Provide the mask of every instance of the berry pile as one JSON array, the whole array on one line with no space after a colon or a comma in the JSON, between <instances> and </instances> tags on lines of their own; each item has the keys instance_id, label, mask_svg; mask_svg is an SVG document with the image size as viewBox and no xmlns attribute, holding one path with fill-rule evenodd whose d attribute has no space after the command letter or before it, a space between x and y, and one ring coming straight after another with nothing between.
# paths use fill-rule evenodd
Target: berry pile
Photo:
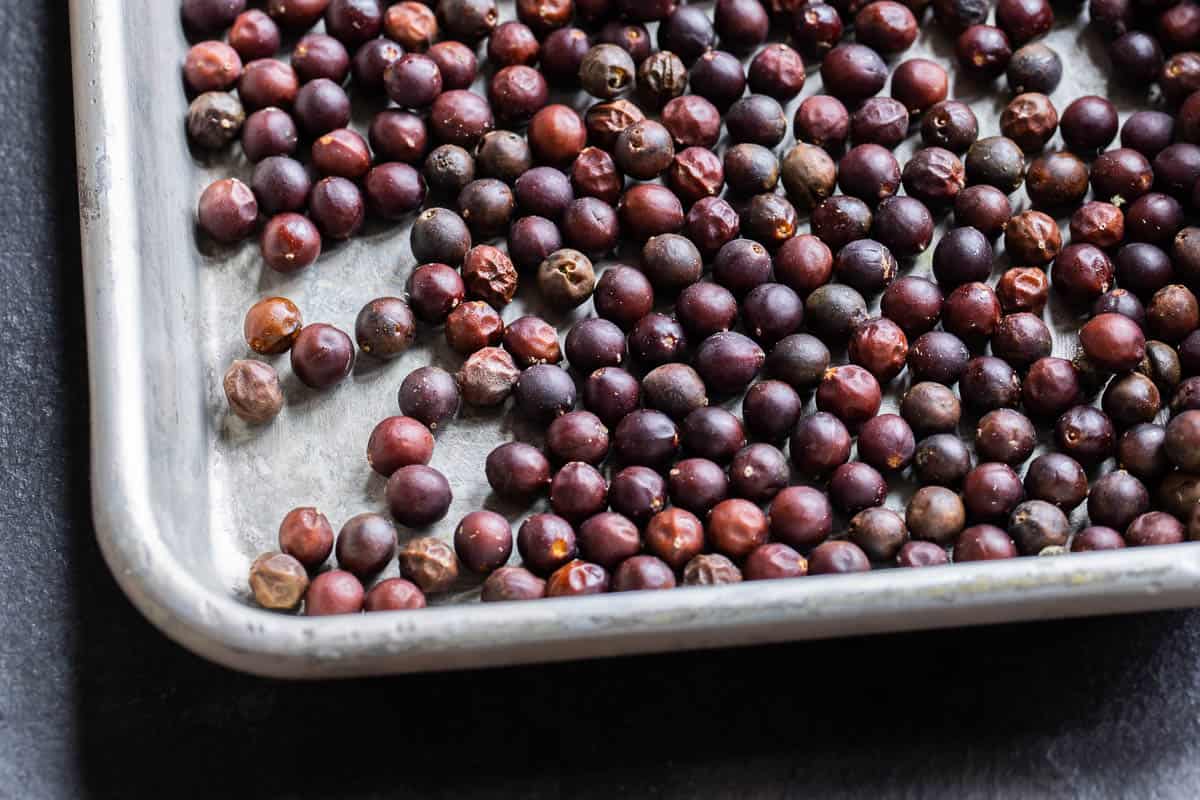
<instances>
[{"instance_id":1,"label":"berry pile","mask_svg":"<svg viewBox=\"0 0 1200 800\"><path fill-rule=\"evenodd\" d=\"M262 607L316 614L424 607L427 597L480 582L484 602L645 589L1171 543L1200 538L1200 280L1200 228L1186 225L1200 201L1200 12L1192 1L1091 0L1090 23L1107 37L1113 77L1151 91L1157 107L1121 119L1111 101L1091 94L1054 106L1064 64L1041 39L1056 23L1049 0L999 0L995 8L973 0L812 2L717 0L713 13L669 0L517 0L515 21L501 22L494 0L383 3L379 0L272 0L264 13L238 0L183 0L183 24L198 40L185 59L188 135L195 148L217 150L239 141L254 178L217 180L198 199L202 235L229 244L257 235L265 267L291 274L313 266L326 242L355 236L368 218L411 224L412 265L405 296L370 299L350 335L329 324L307 324L287 297L264 297L245 315L244 340L261 357L290 353L292 374L311 389L331 388L349 375L357 357L394 359L412 347L420 326L440 327L461 364L454 375L434 364L411 371L399 387L399 414L378 422L366 447L369 467L386 478L389 515L360 513L335 531L315 508L295 508L280 525L279 549L254 561L249 584ZM503 442L487 456L486 479L497 496L536 511L513 532L509 518L487 509L464 515L452 537L399 538L395 524L425 530L447 517L451 485L428 461L462 406L500 407L508 403L545 432L541 443ZM969 105L950 98L951 75L931 58L902 59L927 15L954 41L955 83L989 88L1003 75L1012 94L994 131L983 131ZM269 423L284 404L279 376L266 358L235 361L223 380L231 412L253 424ZM542 316L503 316L521 284L531 282L550 318L590 302L594 313L561 332ZM1056 358L1046 316L1077 317L1078 354ZM376 111L364 135L353 129L351 92ZM819 65L823 93L807 96L787 115L806 84L806 66ZM917 483L902 512L884 507L891 488ZM894 151L915 132L922 145L902 164ZM880 413L887 386L899 387L898 413ZM396 559L401 577L371 583Z\"/></svg>"}]
</instances>

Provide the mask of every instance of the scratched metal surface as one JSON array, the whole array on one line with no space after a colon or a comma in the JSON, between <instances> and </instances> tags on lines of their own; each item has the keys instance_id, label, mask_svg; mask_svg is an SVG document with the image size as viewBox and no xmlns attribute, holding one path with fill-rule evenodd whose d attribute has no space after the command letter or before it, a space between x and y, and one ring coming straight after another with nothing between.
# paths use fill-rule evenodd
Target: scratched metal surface
<instances>
[{"instance_id":1,"label":"scratched metal surface","mask_svg":"<svg viewBox=\"0 0 1200 800\"><path fill-rule=\"evenodd\" d=\"M364 510L385 510L382 479L367 468L364 443L376 421L397 411L396 389L409 370L432 362L453 372L461 363L438 330L421 327L416 347L387 365L360 358L351 379L329 392L310 391L292 377L286 356L274 360L285 386L286 408L270 427L249 427L227 412L220 379L230 361L249 355L240 333L245 309L258 298L278 293L294 299L309 322L329 322L351 333L358 308L375 296L400 295L414 263L408 244L408 225L370 223L364 235L328 248L316 265L293 277L263 267L255 242L218 249L194 236L193 204L205 185L223 176L249 177L252 168L237 151L213 157L189 151L181 126L187 103L177 69L187 46L172 2L75 0L72 4L77 120L93 410L94 506L102 547L121 584L147 616L174 638L211 658L246 670L307 677L507 663L1189 604L1199 598L1200 544L1143 551L1117 562L1103 554L855 576L636 595L547 601L510 607L480 606L471 581L433 603L446 607L415 614L312 620L267 614L249 605L244 577L254 556L274 547L278 521L294 505L316 505L335 525ZM530 511L497 504L481 474L489 449L514 437L537 443L541 434L511 412L468 409L440 433L432 463L449 477L455 500L446 519L424 532L448 538L462 513L494 507L517 524ZM1076 95L1095 93L1119 100L1123 118L1138 105L1107 82L1098 41L1074 25L1061 25L1046 39L1070 64L1053 99L1060 110ZM983 135L993 134L1008 94L953 77L951 96L972 103ZM928 25L906 57L928 56L952 69L952 42ZM1046 316L1055 333L1055 356L1073 353L1077 322L1053 301ZM528 282L503 317L544 312ZM375 108L358 100L353 124L362 132ZM884 410L892 410L908 379L902 374L887 393ZM901 510L911 485L895 484L887 505ZM914 274L928 274L932 248L904 269ZM568 317L544 314L565 329L572 319L591 314L590 301ZM801 99L820 92L820 75L811 69ZM902 162L919 144L914 135L897 150ZM1029 206L1021 190L1012 197L1016 210ZM582 109L584 97L558 97ZM511 3L504 2L501 18L512 18ZM995 274L1008 266L1001 249ZM156 46L137 46L150 35Z\"/></svg>"}]
</instances>

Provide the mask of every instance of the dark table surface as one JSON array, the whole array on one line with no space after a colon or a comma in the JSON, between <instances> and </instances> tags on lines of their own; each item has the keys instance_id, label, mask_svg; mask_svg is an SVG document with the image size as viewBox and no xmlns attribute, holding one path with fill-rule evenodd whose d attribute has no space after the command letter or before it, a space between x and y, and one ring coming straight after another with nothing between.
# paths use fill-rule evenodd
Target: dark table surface
<instances>
[{"instance_id":1,"label":"dark table surface","mask_svg":"<svg viewBox=\"0 0 1200 800\"><path fill-rule=\"evenodd\" d=\"M201 660L162 637L125 600L100 557L91 528L88 490L87 391L65 2L0 2L0 105L7 121L0 139L0 446L3 501L0 505L0 798L241 796L438 797L788 796L1064 796L1195 797L1200 791L1200 612L1174 612L475 672L318 684L281 683L239 675Z\"/></svg>"}]
</instances>

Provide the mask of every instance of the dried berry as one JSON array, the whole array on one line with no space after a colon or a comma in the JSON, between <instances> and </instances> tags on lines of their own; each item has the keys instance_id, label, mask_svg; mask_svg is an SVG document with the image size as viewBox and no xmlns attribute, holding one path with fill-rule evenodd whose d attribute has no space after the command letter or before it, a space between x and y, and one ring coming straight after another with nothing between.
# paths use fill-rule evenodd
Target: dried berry
<instances>
[{"instance_id":1,"label":"dried berry","mask_svg":"<svg viewBox=\"0 0 1200 800\"><path fill-rule=\"evenodd\" d=\"M520 371L509 353L498 347L485 347L476 351L469 356L456 376L463 400L469 405L480 407L496 406L503 402L513 391L520 375Z\"/></svg>"},{"instance_id":2,"label":"dried berry","mask_svg":"<svg viewBox=\"0 0 1200 800\"><path fill-rule=\"evenodd\" d=\"M512 300L517 288L519 278L514 265L504 252L490 245L478 245L468 250L464 258L462 270L464 282L468 293L485 301L495 308L503 307Z\"/></svg>"},{"instance_id":3,"label":"dried berry","mask_svg":"<svg viewBox=\"0 0 1200 800\"><path fill-rule=\"evenodd\" d=\"M427 464L432 457L434 446L434 439L429 429L416 419L404 416L393 416L384 419L373 429L367 444L367 460L372 469L387 478L398 469L411 464Z\"/></svg>"},{"instance_id":4,"label":"dried berry","mask_svg":"<svg viewBox=\"0 0 1200 800\"><path fill-rule=\"evenodd\" d=\"M298 606L309 588L309 579L304 567L298 560L289 555L278 553L265 553L255 560L250 568L249 582L255 601L264 608L272 610L291 610Z\"/></svg>"},{"instance_id":5,"label":"dried berry","mask_svg":"<svg viewBox=\"0 0 1200 800\"><path fill-rule=\"evenodd\" d=\"M574 308L588 299L595 288L595 275L592 263L584 254L576 250L562 249L549 255L538 268L538 285L543 297L552 306L562 309Z\"/></svg>"},{"instance_id":6,"label":"dried berry","mask_svg":"<svg viewBox=\"0 0 1200 800\"><path fill-rule=\"evenodd\" d=\"M254 424L263 424L271 421L282 410L283 396L277 373L270 365L259 361L238 360L233 362L223 379L223 388L231 411L245 421Z\"/></svg>"},{"instance_id":7,"label":"dried berry","mask_svg":"<svg viewBox=\"0 0 1200 800\"><path fill-rule=\"evenodd\" d=\"M459 571L459 560L452 547L436 537L419 537L409 541L399 550L398 559L401 575L416 584L426 595L448 591L458 579Z\"/></svg>"}]
</instances>

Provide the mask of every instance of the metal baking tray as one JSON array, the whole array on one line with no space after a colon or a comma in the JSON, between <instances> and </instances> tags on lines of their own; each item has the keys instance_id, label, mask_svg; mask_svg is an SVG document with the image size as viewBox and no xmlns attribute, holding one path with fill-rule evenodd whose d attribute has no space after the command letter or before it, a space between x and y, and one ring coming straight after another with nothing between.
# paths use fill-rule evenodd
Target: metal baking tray
<instances>
[{"instance_id":1,"label":"metal baking tray","mask_svg":"<svg viewBox=\"0 0 1200 800\"><path fill-rule=\"evenodd\" d=\"M1200 543L1109 552L703 588L484 605L470 585L423 611L312 619L260 611L249 602L244 578L254 555L273 547L279 519L293 505L316 504L337 526L352 514L382 507L383 481L368 469L362 451L375 421L396 411L395 391L406 372L430 360L452 369L458 365L438 331L422 331L419 346L386 367L361 359L350 381L322 394L301 387L281 360L288 406L271 427L251 429L226 413L219 379L230 360L246 355L240 334L242 314L253 300L268 293L284 293L298 302L307 322L326 321L351 331L357 309L371 297L400 293L413 265L406 226L377 226L350 242L330 248L317 265L292 278L262 268L255 244L201 253L194 231L193 208L202 187L218 177L250 173L240 155L206 159L188 151L182 124L186 103L178 69L187 47L174 0L71 0L72 44L91 395L92 483L95 526L106 561L132 602L169 637L209 659L248 672L298 679L475 667L1185 606L1200 603ZM468 412L440 434L433 465L448 473L456 497L450 515L432 531L447 537L463 512L494 503L481 476L484 456L500 440L538 437L512 416ZM1102 48L1075 24L1058 27L1048 39L1068 63L1066 78L1054 97L1059 108L1085 92L1116 96L1104 77ZM994 133L1007 95L953 77L952 95L973 103L985 134ZM953 54L948 36L927 26L911 55L926 55L949 65ZM1057 355L1072 352L1075 322L1064 309L1050 308ZM817 92L820 78L812 69L803 96ZM929 250L910 270L929 272ZM503 313L510 320L523 308L523 298ZM900 149L905 158L915 145L912 136ZM517 522L518 509L498 507ZM1123 97L1124 114L1137 106Z\"/></svg>"}]
</instances>

